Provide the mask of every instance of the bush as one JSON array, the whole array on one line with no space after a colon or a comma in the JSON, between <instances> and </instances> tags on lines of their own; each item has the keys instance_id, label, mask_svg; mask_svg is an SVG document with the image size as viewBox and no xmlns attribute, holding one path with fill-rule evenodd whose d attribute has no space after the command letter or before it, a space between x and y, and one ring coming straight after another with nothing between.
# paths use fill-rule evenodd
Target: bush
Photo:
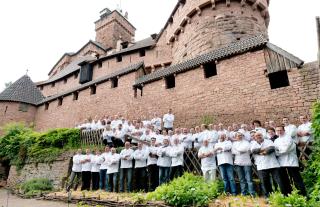
<instances>
[{"instance_id":1,"label":"bush","mask_svg":"<svg viewBox=\"0 0 320 207\"><path fill-rule=\"evenodd\" d=\"M68 149L74 149L80 147L80 130L76 129L57 129L42 133L36 132L33 129L22 124L9 124L4 127L4 135L0 139L0 159L10 161L10 165L16 165L18 170L22 168L26 161L41 162L51 162L64 151Z\"/></svg>"},{"instance_id":2,"label":"bush","mask_svg":"<svg viewBox=\"0 0 320 207\"><path fill-rule=\"evenodd\" d=\"M24 195L29 196L29 197L36 196L46 193L47 193L53 190L53 186L51 182L48 179L42 178L38 179L32 179L28 181L27 181L21 185L20 189Z\"/></svg>"},{"instance_id":3,"label":"bush","mask_svg":"<svg viewBox=\"0 0 320 207\"><path fill-rule=\"evenodd\" d=\"M163 200L168 204L174 206L207 206L210 200L214 199L218 197L222 191L221 183L217 182L210 183L206 183L203 179L203 177L192 175L194 174L186 173L183 176L174 180L168 184L164 184L160 186L153 192L147 194L147 199L152 200Z\"/></svg>"},{"instance_id":4,"label":"bush","mask_svg":"<svg viewBox=\"0 0 320 207\"><path fill-rule=\"evenodd\" d=\"M309 205L306 197L299 195L297 190L294 190L292 193L287 196L285 196L279 192L272 193L270 196L270 203L272 207L285 207L289 206L294 207L308 207Z\"/></svg>"}]
</instances>

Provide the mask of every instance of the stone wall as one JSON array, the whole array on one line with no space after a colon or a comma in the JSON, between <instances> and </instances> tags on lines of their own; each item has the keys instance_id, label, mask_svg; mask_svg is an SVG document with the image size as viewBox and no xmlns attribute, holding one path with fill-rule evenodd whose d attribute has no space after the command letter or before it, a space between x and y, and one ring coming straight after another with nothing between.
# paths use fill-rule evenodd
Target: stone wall
<instances>
[{"instance_id":1,"label":"stone wall","mask_svg":"<svg viewBox=\"0 0 320 207\"><path fill-rule=\"evenodd\" d=\"M55 189L62 189L66 179L68 175L69 167L71 160L72 156L70 153L66 153L62 155L57 159L57 160L50 164L44 163L29 163L24 166L22 170L18 171L17 171L15 166L11 166L7 183L9 187L14 187L18 184L20 184L28 180L35 178L46 178L52 181Z\"/></svg>"}]
</instances>

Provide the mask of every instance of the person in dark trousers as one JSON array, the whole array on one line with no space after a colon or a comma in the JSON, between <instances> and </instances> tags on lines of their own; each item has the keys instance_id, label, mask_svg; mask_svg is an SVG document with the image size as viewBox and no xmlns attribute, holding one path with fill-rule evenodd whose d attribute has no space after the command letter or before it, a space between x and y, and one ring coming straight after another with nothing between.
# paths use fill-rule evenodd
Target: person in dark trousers
<instances>
[{"instance_id":1,"label":"person in dark trousers","mask_svg":"<svg viewBox=\"0 0 320 207\"><path fill-rule=\"evenodd\" d=\"M276 153L279 162L283 180L284 184L286 188L286 194L290 194L292 191L292 183L298 189L300 194L304 196L306 196L307 195L305 186L299 170L299 163L298 158L296 152L296 145L294 141L290 135L285 133L285 131L284 126L279 126L277 127L276 128L276 132L279 137L279 138L275 140L274 145L275 145Z\"/></svg>"},{"instance_id":2,"label":"person in dark trousers","mask_svg":"<svg viewBox=\"0 0 320 207\"><path fill-rule=\"evenodd\" d=\"M152 137L151 140L151 144L149 147L149 153L147 161L148 174L149 186L149 191L153 191L158 187L159 183L159 178L158 180L159 174L159 168L157 165L157 158L158 160L157 151L158 147L156 145L156 138Z\"/></svg>"},{"instance_id":3,"label":"person in dark trousers","mask_svg":"<svg viewBox=\"0 0 320 207\"><path fill-rule=\"evenodd\" d=\"M120 155L116 153L116 148L112 147L114 148L111 148L111 154L108 160L107 161L107 165L108 167L107 172L109 183L109 192L118 192L118 174L119 169Z\"/></svg>"},{"instance_id":4,"label":"person in dark trousers","mask_svg":"<svg viewBox=\"0 0 320 207\"><path fill-rule=\"evenodd\" d=\"M81 163L82 153L82 149L78 149L76 155L74 155L72 160L73 162L72 170L69 183L66 189L66 190L68 193L73 185L74 185L74 191L76 191L78 187L81 177L82 166Z\"/></svg>"},{"instance_id":5,"label":"person in dark trousers","mask_svg":"<svg viewBox=\"0 0 320 207\"><path fill-rule=\"evenodd\" d=\"M93 154L92 156L91 163L92 165L91 170L91 174L92 190L94 191L99 189L99 176L100 168L101 164L100 159L101 154L99 150L97 149L94 156Z\"/></svg>"},{"instance_id":6,"label":"person in dark trousers","mask_svg":"<svg viewBox=\"0 0 320 207\"><path fill-rule=\"evenodd\" d=\"M100 190L104 190L105 189L108 193L109 189L107 171L107 163L108 159L111 155L110 147L108 146L105 147L105 152L101 154L100 159L101 166L100 167L100 177L99 182L100 180L99 187L100 185Z\"/></svg>"},{"instance_id":7,"label":"person in dark trousers","mask_svg":"<svg viewBox=\"0 0 320 207\"><path fill-rule=\"evenodd\" d=\"M184 148L183 144L180 144L179 141L178 137L175 137L174 141L173 139L173 144L171 147L171 151L170 155L172 159L172 161L170 171L170 179L173 180L174 178L181 177L183 173L183 165L184 157L183 159L184 153Z\"/></svg>"},{"instance_id":8,"label":"person in dark trousers","mask_svg":"<svg viewBox=\"0 0 320 207\"><path fill-rule=\"evenodd\" d=\"M92 162L91 164L92 155L89 149L86 149L86 154L81 156L82 172L82 185L81 190L90 190L91 172Z\"/></svg>"},{"instance_id":9,"label":"person in dark trousers","mask_svg":"<svg viewBox=\"0 0 320 207\"><path fill-rule=\"evenodd\" d=\"M147 149L143 149L143 145L142 142L138 142L138 149L133 153L133 157L135 161L135 178L138 179L136 183L136 188L134 190L147 192L148 188L147 187L147 167L148 151Z\"/></svg>"}]
</instances>

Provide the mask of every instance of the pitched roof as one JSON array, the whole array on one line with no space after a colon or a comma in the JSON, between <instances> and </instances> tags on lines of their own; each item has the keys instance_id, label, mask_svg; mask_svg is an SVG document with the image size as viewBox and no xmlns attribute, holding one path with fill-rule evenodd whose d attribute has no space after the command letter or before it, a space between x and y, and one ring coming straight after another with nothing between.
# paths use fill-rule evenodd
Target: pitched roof
<instances>
[{"instance_id":1,"label":"pitched roof","mask_svg":"<svg viewBox=\"0 0 320 207\"><path fill-rule=\"evenodd\" d=\"M38 102L37 104L40 105L46 102L54 100L58 98L59 97L68 95L74 92L84 90L93 85L99 84L107 81L113 78L127 74L131 72L135 71L144 66L144 62L140 62L135 64L134 64L120 70L114 72L110 74L97 79L86 83L82 85L63 92L46 98Z\"/></svg>"},{"instance_id":2,"label":"pitched roof","mask_svg":"<svg viewBox=\"0 0 320 207\"><path fill-rule=\"evenodd\" d=\"M47 80L37 83L38 87L40 85L48 84L53 82L64 78L69 75L70 75L75 72L79 70L80 70L80 66L78 64L84 61L91 61L96 60L96 58L89 55L81 57L80 57L73 61L66 67L61 71Z\"/></svg>"},{"instance_id":3,"label":"pitched roof","mask_svg":"<svg viewBox=\"0 0 320 207\"><path fill-rule=\"evenodd\" d=\"M0 101L10 101L21 102L35 105L43 99L44 97L40 91L32 81L29 76L25 75L19 79L7 88L1 93L0 94Z\"/></svg>"},{"instance_id":4,"label":"pitched roof","mask_svg":"<svg viewBox=\"0 0 320 207\"><path fill-rule=\"evenodd\" d=\"M262 46L266 45L268 41L263 35L259 35L250 38L241 40L224 47L212 51L195 57L195 58L190 59L178 64L170 66L166 68L158 70L154 72L141 77L137 79L134 85L135 86L161 79L162 78L172 74L184 72L190 70L199 66L206 63L225 58L234 55L243 53Z\"/></svg>"}]
</instances>

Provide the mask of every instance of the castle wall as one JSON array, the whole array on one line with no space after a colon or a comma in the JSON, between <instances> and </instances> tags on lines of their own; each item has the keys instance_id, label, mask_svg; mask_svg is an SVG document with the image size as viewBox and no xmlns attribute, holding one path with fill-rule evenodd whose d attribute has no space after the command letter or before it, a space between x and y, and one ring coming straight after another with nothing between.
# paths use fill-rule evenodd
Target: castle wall
<instances>
[{"instance_id":1,"label":"castle wall","mask_svg":"<svg viewBox=\"0 0 320 207\"><path fill-rule=\"evenodd\" d=\"M16 102L7 102L1 101L0 104L0 114L1 112L0 119L0 126L2 126L8 123L13 122L17 122L32 123L34 120L35 115L36 111L37 110L35 106L29 105L28 107L28 111L26 112L19 111L19 106L20 104ZM1 133L1 127L0 129L0 135Z\"/></svg>"},{"instance_id":2,"label":"castle wall","mask_svg":"<svg viewBox=\"0 0 320 207\"><path fill-rule=\"evenodd\" d=\"M319 69L313 64L307 64L301 69L293 69L288 73L290 86L271 90L268 78L264 73L266 66L263 50L250 52L227 59L219 61L217 65L217 75L205 80L203 70L199 68L180 74L176 75L176 87L172 89L165 89L165 80L161 80L147 84L143 88L143 95L135 97L132 85L135 79L135 72L119 78L119 88L110 89L110 81L97 86L97 91L96 95L90 95L89 89L79 93L79 100L73 101L71 96L64 97L63 106L57 106L57 101L50 103L49 110L45 111L43 105L38 109L35 121L37 129L43 130L56 127L70 127L88 117L112 115L119 113L130 118L135 118L145 116L149 117L154 112L161 114L167 113L168 108L172 108L176 117L175 126L183 126L190 127L199 124L204 115L210 115L214 117L216 123L221 122L226 124L249 122L254 119L267 120L271 119L277 121L285 115L296 121L300 114L309 114L311 105L319 96L320 83L319 78Z\"/></svg>"}]
</instances>

